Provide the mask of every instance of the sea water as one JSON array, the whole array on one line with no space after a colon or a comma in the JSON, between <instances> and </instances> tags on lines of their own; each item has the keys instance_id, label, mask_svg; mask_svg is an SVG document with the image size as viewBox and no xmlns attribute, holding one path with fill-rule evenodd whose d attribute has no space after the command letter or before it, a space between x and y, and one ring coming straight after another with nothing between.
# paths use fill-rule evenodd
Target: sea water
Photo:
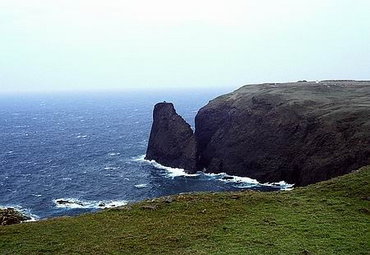
<instances>
[{"instance_id":1,"label":"sea water","mask_svg":"<svg viewBox=\"0 0 370 255\"><path fill-rule=\"evenodd\" d=\"M36 219L47 218L66 215L75 215L123 205L132 202L168 195L186 192L207 191L228 191L244 189L271 190L287 189L292 186L284 183L272 184L261 184L251 178L231 177L225 178L226 174L209 174L199 173L191 175L187 174L181 169L176 169L163 166L153 161L144 160L152 119L152 111L155 103L163 101L173 102L177 111L193 126L196 112L211 99L225 91L212 91L142 92L88 93L37 95L0 95L0 207L15 207Z\"/></svg>"}]
</instances>

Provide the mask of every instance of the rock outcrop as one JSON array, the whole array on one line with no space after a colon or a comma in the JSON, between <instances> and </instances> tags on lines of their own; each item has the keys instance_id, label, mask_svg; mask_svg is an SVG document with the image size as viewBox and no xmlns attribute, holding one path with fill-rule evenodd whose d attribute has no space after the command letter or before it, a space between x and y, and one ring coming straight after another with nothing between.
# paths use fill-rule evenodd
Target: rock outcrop
<instances>
[{"instance_id":1,"label":"rock outcrop","mask_svg":"<svg viewBox=\"0 0 370 255\"><path fill-rule=\"evenodd\" d=\"M18 224L22 222L30 219L29 217L24 215L18 211L12 208L7 208L5 209L0 209L0 225L7 225Z\"/></svg>"},{"instance_id":2,"label":"rock outcrop","mask_svg":"<svg viewBox=\"0 0 370 255\"><path fill-rule=\"evenodd\" d=\"M154 160L166 166L186 169L189 173L197 171L196 162L196 146L195 137L190 125L179 115L176 112L172 103L163 102L155 105L153 113L153 123L146 155L146 159L150 160Z\"/></svg>"},{"instance_id":3,"label":"rock outcrop","mask_svg":"<svg viewBox=\"0 0 370 255\"><path fill-rule=\"evenodd\" d=\"M327 179L344 174L370 163L370 82L364 81L323 81L318 83L314 82L302 82L292 83L247 85L231 93L219 97L211 101L198 112L195 121L195 141L190 131L183 145L178 139L176 143L164 142L161 147L162 151L171 151L186 147L194 152L180 150L176 161L183 162L180 155L192 155L196 160L191 163L191 172L195 169L211 172L225 172L232 175L247 176L263 182L273 182L282 180L299 185L305 185ZM168 129L162 122L162 127L156 125L156 133L166 134ZM186 167L184 164L180 165L171 161L171 167ZM172 125L170 137L175 132ZM187 147L190 139L192 145ZM161 164L167 165L162 159ZM153 143L151 138L149 144Z\"/></svg>"}]
</instances>

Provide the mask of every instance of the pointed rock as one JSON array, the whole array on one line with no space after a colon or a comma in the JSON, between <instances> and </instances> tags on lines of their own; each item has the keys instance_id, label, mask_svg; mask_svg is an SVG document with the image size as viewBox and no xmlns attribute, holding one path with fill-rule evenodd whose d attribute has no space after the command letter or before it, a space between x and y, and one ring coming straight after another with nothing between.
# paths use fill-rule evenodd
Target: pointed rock
<instances>
[{"instance_id":1,"label":"pointed rock","mask_svg":"<svg viewBox=\"0 0 370 255\"><path fill-rule=\"evenodd\" d=\"M177 114L172 103L163 102L155 105L153 113L153 122L149 141L146 155L146 159L155 161L163 165L176 168L183 168L189 173L193 173L197 171L196 162L196 144L193 131L190 126L181 116Z\"/></svg>"}]
</instances>

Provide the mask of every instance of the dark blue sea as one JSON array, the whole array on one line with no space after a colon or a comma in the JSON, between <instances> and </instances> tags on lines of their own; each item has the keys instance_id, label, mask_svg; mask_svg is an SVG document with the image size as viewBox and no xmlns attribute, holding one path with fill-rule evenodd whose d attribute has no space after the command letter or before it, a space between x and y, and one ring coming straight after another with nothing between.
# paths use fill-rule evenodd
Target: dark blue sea
<instances>
[{"instance_id":1,"label":"dark blue sea","mask_svg":"<svg viewBox=\"0 0 370 255\"><path fill-rule=\"evenodd\" d=\"M131 202L173 194L198 191L227 191L244 189L275 190L289 187L282 183L274 185L265 185L248 178L225 178L224 174L205 174L187 175L180 169L167 168L156 163L144 160L152 119L152 110L155 103L163 101L173 102L178 112L192 125L197 111L211 99L225 92L220 90L208 91L198 91L137 92L75 93L54 95L50 94L38 95L0 95L0 207L15 207L37 219L47 218L65 215L76 215L122 205Z\"/></svg>"}]
</instances>

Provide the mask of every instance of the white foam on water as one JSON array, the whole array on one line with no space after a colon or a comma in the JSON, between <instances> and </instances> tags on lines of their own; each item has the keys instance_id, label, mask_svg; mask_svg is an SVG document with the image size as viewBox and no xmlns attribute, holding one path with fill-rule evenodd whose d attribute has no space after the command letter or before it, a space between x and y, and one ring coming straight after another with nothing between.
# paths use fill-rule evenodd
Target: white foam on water
<instances>
[{"instance_id":1,"label":"white foam on water","mask_svg":"<svg viewBox=\"0 0 370 255\"><path fill-rule=\"evenodd\" d=\"M132 158L132 161L141 162L147 162L147 160L145 160L145 156L147 155L143 154L145 155L140 155Z\"/></svg>"},{"instance_id":2,"label":"white foam on water","mask_svg":"<svg viewBox=\"0 0 370 255\"><path fill-rule=\"evenodd\" d=\"M147 155L142 155L132 158L133 161L146 163L150 164L156 168L165 170L168 172L168 176L172 177L172 178L180 176L197 176L202 175L216 179L220 181L235 184L232 186L239 188L248 188L257 186L278 188L281 190L292 190L295 184L289 184L283 181L278 182L274 183L261 183L254 179L248 177L244 177L229 175L225 173L219 173L217 174L213 173L209 173L199 172L195 174L187 174L184 169L167 167L162 165L157 162L153 160L146 160L145 157Z\"/></svg>"},{"instance_id":3,"label":"white foam on water","mask_svg":"<svg viewBox=\"0 0 370 255\"><path fill-rule=\"evenodd\" d=\"M116 170L120 167L113 167L109 166L111 167L107 166L109 167L104 167L104 170Z\"/></svg>"},{"instance_id":4,"label":"white foam on water","mask_svg":"<svg viewBox=\"0 0 370 255\"><path fill-rule=\"evenodd\" d=\"M120 200L116 201L110 201L106 202L105 206L102 208L112 208L117 207L124 206L128 204L128 201Z\"/></svg>"},{"instance_id":5,"label":"white foam on water","mask_svg":"<svg viewBox=\"0 0 370 255\"><path fill-rule=\"evenodd\" d=\"M281 190L292 190L294 185L295 184L289 184L283 181L272 183L261 183L254 179L248 177L244 177L229 175L225 173L214 174L210 173L206 173L205 175L218 179L220 180L220 181L237 184L233 186L239 188L248 188L256 186L279 188Z\"/></svg>"},{"instance_id":6,"label":"white foam on water","mask_svg":"<svg viewBox=\"0 0 370 255\"><path fill-rule=\"evenodd\" d=\"M255 185L261 184L256 180L248 177L244 177L229 175L225 173L220 173L216 174L212 173L205 173L206 176L212 177L220 180L221 181L225 182L240 183L244 183L257 184Z\"/></svg>"},{"instance_id":7,"label":"white foam on water","mask_svg":"<svg viewBox=\"0 0 370 255\"><path fill-rule=\"evenodd\" d=\"M87 135L80 135L76 136L76 138L87 138L89 136Z\"/></svg>"},{"instance_id":8,"label":"white foam on water","mask_svg":"<svg viewBox=\"0 0 370 255\"><path fill-rule=\"evenodd\" d=\"M160 164L154 160L147 160L145 159L145 155L141 155L137 157L134 157L132 160L134 161L147 163L155 167L156 168L166 170L169 177L173 177L171 178L182 176L190 176L194 177L195 176L199 176L199 174L190 174L186 173L184 169L178 168L174 168L165 166Z\"/></svg>"},{"instance_id":9,"label":"white foam on water","mask_svg":"<svg viewBox=\"0 0 370 255\"><path fill-rule=\"evenodd\" d=\"M266 183L262 185L276 187L276 188L280 188L281 190L290 191L288 190L293 190L294 188L294 184L290 184L285 182L286 181L279 181L281 182L267 183Z\"/></svg>"},{"instance_id":10,"label":"white foam on water","mask_svg":"<svg viewBox=\"0 0 370 255\"><path fill-rule=\"evenodd\" d=\"M58 199L54 199L53 201L55 205L57 208L76 209L96 209L100 208L101 209L117 207L126 205L129 202L125 200L109 200L95 201L81 200L74 198L60 198Z\"/></svg>"},{"instance_id":11,"label":"white foam on water","mask_svg":"<svg viewBox=\"0 0 370 255\"><path fill-rule=\"evenodd\" d=\"M121 154L118 152L112 152L107 155L111 156L118 156Z\"/></svg>"},{"instance_id":12,"label":"white foam on water","mask_svg":"<svg viewBox=\"0 0 370 255\"><path fill-rule=\"evenodd\" d=\"M22 206L18 205L0 205L0 209L3 209L12 208L18 211L24 215L31 218L22 222L30 222L37 221L41 218L34 214L32 214L30 209L24 208Z\"/></svg>"},{"instance_id":13,"label":"white foam on water","mask_svg":"<svg viewBox=\"0 0 370 255\"><path fill-rule=\"evenodd\" d=\"M133 186L136 186L134 187L141 189L139 188L144 188L148 186L148 184L138 184Z\"/></svg>"}]
</instances>

